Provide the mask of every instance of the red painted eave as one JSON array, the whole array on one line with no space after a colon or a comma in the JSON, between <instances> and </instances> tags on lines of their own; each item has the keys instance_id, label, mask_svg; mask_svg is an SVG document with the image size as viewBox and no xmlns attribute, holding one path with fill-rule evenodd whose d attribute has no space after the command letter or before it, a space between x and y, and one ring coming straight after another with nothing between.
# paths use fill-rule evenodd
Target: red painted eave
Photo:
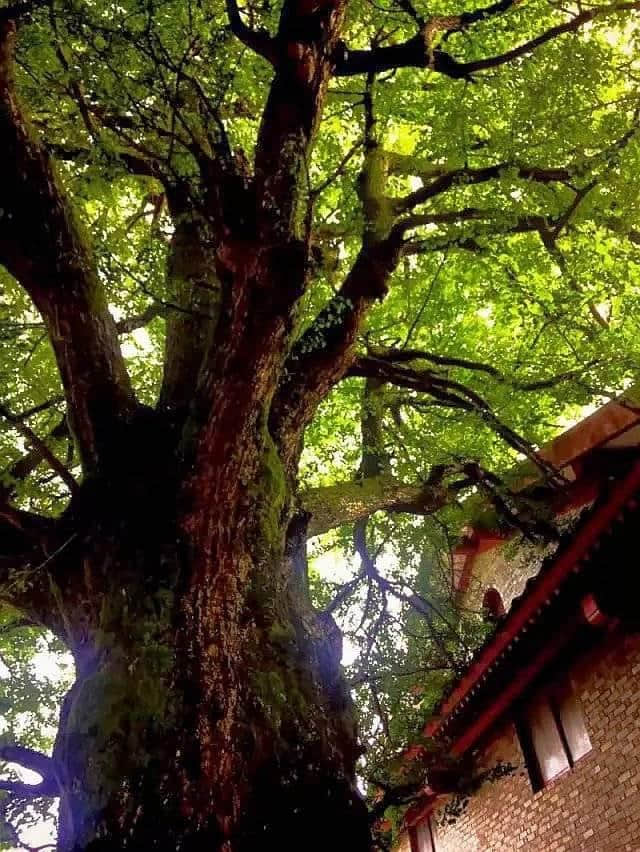
<instances>
[{"instance_id":1,"label":"red painted eave","mask_svg":"<svg viewBox=\"0 0 640 852\"><path fill-rule=\"evenodd\" d=\"M434 736L461 701L468 696L490 667L494 665L529 621L533 620L572 571L587 556L589 551L640 487L640 462L636 462L626 477L615 486L607 502L599 508L579 531L570 545L558 558L551 567L533 586L532 590L508 616L493 638L460 680L454 690L439 709L439 717L428 723L424 730L425 736Z\"/></svg>"},{"instance_id":2,"label":"red painted eave","mask_svg":"<svg viewBox=\"0 0 640 852\"><path fill-rule=\"evenodd\" d=\"M640 424L640 408L631 402L632 395L630 392L625 399L625 394L618 400L611 401L544 446L540 451L541 457L554 466L560 469L572 463L586 454L605 445L633 427Z\"/></svg>"},{"instance_id":3,"label":"red painted eave","mask_svg":"<svg viewBox=\"0 0 640 852\"><path fill-rule=\"evenodd\" d=\"M591 453L617 440L626 433L640 427L640 408L629 401L631 393L608 403L541 448L539 456L569 477L576 476L576 480L568 492L561 494L552 507L554 514L558 517L573 509L586 505L595 499L601 484L591 477L580 478L584 461ZM473 562L475 557L502 544L506 537L493 530L467 529L467 534L454 550L454 557L463 558L457 588L458 593L466 592L470 579ZM535 483L535 477L529 477L516 486L516 491ZM636 440L640 445L640 434Z\"/></svg>"}]
</instances>

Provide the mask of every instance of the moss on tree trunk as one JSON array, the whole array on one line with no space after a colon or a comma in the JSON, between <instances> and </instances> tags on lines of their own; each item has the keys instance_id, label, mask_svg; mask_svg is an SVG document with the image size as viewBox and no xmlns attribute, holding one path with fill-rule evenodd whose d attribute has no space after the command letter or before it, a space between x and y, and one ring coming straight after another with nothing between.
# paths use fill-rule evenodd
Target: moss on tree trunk
<instances>
[{"instance_id":1,"label":"moss on tree trunk","mask_svg":"<svg viewBox=\"0 0 640 852\"><path fill-rule=\"evenodd\" d=\"M289 493L277 455L266 441L260 453L253 482L242 491L244 524L235 530L224 527L223 517L238 517L232 506L209 507L209 521L221 523L214 561L198 549L197 537L187 537L169 491L141 471L127 489L132 497L113 506L104 496L110 491L92 483L92 499L85 498L84 532L71 547L64 584L59 577L60 627L75 656L78 679L65 701L55 751L61 786L59 850L246 850L273 845L283 848L330 843L338 831L353 851L369 849L366 809L355 788L355 764L359 753L352 705L340 668L341 640L334 623L314 612L307 593L296 523L290 523Z\"/></svg>"}]
</instances>

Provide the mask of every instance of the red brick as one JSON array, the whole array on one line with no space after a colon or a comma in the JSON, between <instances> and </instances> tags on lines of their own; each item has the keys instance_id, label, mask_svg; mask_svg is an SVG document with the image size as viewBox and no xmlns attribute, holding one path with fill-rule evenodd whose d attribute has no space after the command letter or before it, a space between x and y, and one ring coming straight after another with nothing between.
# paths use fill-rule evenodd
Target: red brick
<instances>
[{"instance_id":1,"label":"red brick","mask_svg":"<svg viewBox=\"0 0 640 852\"><path fill-rule=\"evenodd\" d=\"M489 768L499 759L517 764L519 768L513 775L485 785L470 801L465 813L451 826L438 826L437 852L548 852L623 852L640 852L640 684L636 676L640 671L640 637L620 638L597 657L579 661L571 673L582 702L587 727L593 748L591 753L546 788L534 795L526 775L522 770L522 756L513 725L509 721L494 731L480 751L481 765ZM433 814L437 822L441 809Z\"/></svg>"}]
</instances>

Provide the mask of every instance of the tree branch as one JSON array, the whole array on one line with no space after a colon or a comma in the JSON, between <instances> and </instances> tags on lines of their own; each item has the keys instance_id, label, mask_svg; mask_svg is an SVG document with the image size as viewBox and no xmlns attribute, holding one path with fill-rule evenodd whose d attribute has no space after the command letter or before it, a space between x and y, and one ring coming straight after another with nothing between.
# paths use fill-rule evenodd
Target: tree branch
<instances>
[{"instance_id":1,"label":"tree branch","mask_svg":"<svg viewBox=\"0 0 640 852\"><path fill-rule=\"evenodd\" d=\"M480 220L490 217L490 211L468 206L460 210L412 214L396 220L398 216L460 184L478 184L499 178L507 170L513 169L518 178L543 183L569 183L571 179L589 170L590 165L547 167L529 164L502 163L480 168L464 167L443 172L440 168L385 151L376 139L373 105L373 81L370 73L364 97L365 117L364 162L358 185L365 221L362 249L340 290L296 343L287 362L285 374L274 400L270 420L272 431L283 451L285 459L294 459L300 445L300 437L320 402L335 383L347 374L354 356L357 332L367 312L376 299L383 299L387 291L388 281L401 256L451 248L480 251L482 247L474 237L461 235L451 240L405 240L406 231L421 225ZM422 171L429 182L401 200L384 195L388 174L395 172L411 174ZM542 215L523 216L502 228L501 233L512 234L536 231L542 236L554 227L562 226L562 218L552 222ZM574 190L576 197L563 216L570 216L577 202L589 189L589 184L583 190ZM500 426L498 431L520 451L525 451L520 442ZM615 143L616 150L628 140L633 129ZM462 403L455 393L458 406L477 406L478 400ZM484 417L498 427L492 415L485 413ZM496 229L486 227L486 234L496 233Z\"/></svg>"},{"instance_id":2,"label":"tree branch","mask_svg":"<svg viewBox=\"0 0 640 852\"><path fill-rule=\"evenodd\" d=\"M303 509L310 514L308 532L310 536L319 535L340 525L349 524L368 517L379 510L426 515L431 514L444 506L454 496L454 492L444 485L438 471L423 483L406 484L387 474L366 478L357 482L347 481L327 486L308 489L300 494L300 501Z\"/></svg>"},{"instance_id":3,"label":"tree branch","mask_svg":"<svg viewBox=\"0 0 640 852\"><path fill-rule=\"evenodd\" d=\"M6 502L15 495L15 483L24 481L46 458L42 450L46 448L46 441L50 439L58 439L70 436L66 419L64 416L51 431L47 437L38 441L28 452L14 462L5 473L9 482L0 486L0 501Z\"/></svg>"},{"instance_id":4,"label":"tree branch","mask_svg":"<svg viewBox=\"0 0 640 852\"><path fill-rule=\"evenodd\" d=\"M278 50L275 72L263 113L257 139L255 161L255 181L259 220L258 229L262 240L300 239L299 213L304 190L309 189L308 168L310 149L324 103L331 70L331 59L341 28L346 6L345 0L332 0L319 4L310 4L300 0L286 0L283 4L276 38Z\"/></svg>"},{"instance_id":5,"label":"tree branch","mask_svg":"<svg viewBox=\"0 0 640 852\"><path fill-rule=\"evenodd\" d=\"M157 302L153 302L143 311L139 314L124 318L116 323L116 327L119 334L127 334L146 326L158 317L165 317L169 312L170 308L166 305Z\"/></svg>"},{"instance_id":6,"label":"tree branch","mask_svg":"<svg viewBox=\"0 0 640 852\"><path fill-rule=\"evenodd\" d=\"M3 544L7 553L12 550L16 541L20 546L40 540L42 533L48 528L50 521L44 517L27 511L18 509L3 502L0 506L0 519L4 525L3 534L5 538Z\"/></svg>"},{"instance_id":7,"label":"tree branch","mask_svg":"<svg viewBox=\"0 0 640 852\"><path fill-rule=\"evenodd\" d=\"M381 789L382 795L377 799L369 810L369 821L372 826L384 817L385 812L391 807L401 807L410 804L424 794L426 779L422 772L419 779L403 784L389 785L379 780L369 780L371 784Z\"/></svg>"},{"instance_id":8,"label":"tree branch","mask_svg":"<svg viewBox=\"0 0 640 852\"><path fill-rule=\"evenodd\" d=\"M640 9L640 2L626 2L588 9L582 11L570 20L549 29L533 39L505 53L484 59L462 64L462 67L468 75L481 71L497 67L533 52L539 47L564 34L574 32L597 18L603 18L624 11L632 11Z\"/></svg>"},{"instance_id":9,"label":"tree branch","mask_svg":"<svg viewBox=\"0 0 640 852\"><path fill-rule=\"evenodd\" d=\"M23 768L34 772L41 776L41 781L34 784L28 784L24 782L5 780L0 779L0 789L22 798L33 798L41 796L54 797L60 795L60 788L53 759L32 749L16 745L5 745L0 747L0 759L10 763L18 764Z\"/></svg>"},{"instance_id":10,"label":"tree branch","mask_svg":"<svg viewBox=\"0 0 640 852\"><path fill-rule=\"evenodd\" d=\"M431 636L438 646L444 658L450 660L452 669L457 672L460 668L434 628L433 621L435 615L445 626L451 635L468 650L469 649L461 638L459 632L443 612L430 601L410 588L403 582L391 581L379 573L375 560L371 555L367 543L367 519L355 523L353 537L355 549L360 558L362 569L367 576L378 586L386 601L386 597L390 595L410 607L423 618L429 630Z\"/></svg>"},{"instance_id":11,"label":"tree branch","mask_svg":"<svg viewBox=\"0 0 640 852\"><path fill-rule=\"evenodd\" d=\"M361 435L362 457L357 479L361 480L391 473L390 458L385 447L383 423L383 414L385 406L385 383L376 377L368 377L365 381L362 395L361 410Z\"/></svg>"},{"instance_id":12,"label":"tree branch","mask_svg":"<svg viewBox=\"0 0 640 852\"><path fill-rule=\"evenodd\" d=\"M551 376L530 381L524 381L506 376L496 368L491 365L471 359L439 354L419 349L400 349L392 347L379 347L371 346L368 351L371 356L380 360L398 364L424 360L444 368L451 367L484 373L499 383L508 385L516 390L528 392L551 388L575 378L598 364L600 359L593 359L582 365Z\"/></svg>"},{"instance_id":13,"label":"tree branch","mask_svg":"<svg viewBox=\"0 0 640 852\"><path fill-rule=\"evenodd\" d=\"M640 2L625 2L583 10L568 21L550 28L535 38L501 54L470 62L460 62L450 54L432 45L435 33L443 30L451 32L465 28L478 21L488 18L487 10L506 11L512 4L497 3L478 11L486 13L462 25L463 15L440 18L436 17L426 21L420 32L405 42L390 46L380 46L370 50L351 50L346 46L341 46L334 58L335 68L334 73L338 76L348 76L373 72L377 73L403 67L426 68L454 79L472 79L475 73L497 67L534 52L537 48L564 34L576 31L597 18L602 18L624 11L633 11L640 8ZM465 14L473 16L474 12Z\"/></svg>"},{"instance_id":14,"label":"tree branch","mask_svg":"<svg viewBox=\"0 0 640 852\"><path fill-rule=\"evenodd\" d=\"M640 231L629 226L614 217L607 217L602 222L603 226L614 233L625 237L633 244L640 247Z\"/></svg>"},{"instance_id":15,"label":"tree branch","mask_svg":"<svg viewBox=\"0 0 640 852\"><path fill-rule=\"evenodd\" d=\"M36 453L41 457L62 480L72 494L76 493L78 489L78 484L74 478L67 469L51 451L47 446L28 425L19 418L12 414L4 405L0 404L0 416L5 418L20 435L26 439Z\"/></svg>"},{"instance_id":16,"label":"tree branch","mask_svg":"<svg viewBox=\"0 0 640 852\"><path fill-rule=\"evenodd\" d=\"M275 65L276 57L275 42L266 30L261 30L255 31L245 24L241 16L236 0L226 0L226 7L229 24L232 33L245 45L271 63Z\"/></svg>"},{"instance_id":17,"label":"tree branch","mask_svg":"<svg viewBox=\"0 0 640 852\"><path fill-rule=\"evenodd\" d=\"M374 376L395 385L428 394L445 407L457 408L477 415L512 448L526 456L552 481L557 481L558 473L545 462L528 442L498 418L489 405L479 394L459 382L439 375L430 370L418 370L394 364L368 356L359 356L348 370L348 375L361 376Z\"/></svg>"},{"instance_id":18,"label":"tree branch","mask_svg":"<svg viewBox=\"0 0 640 852\"><path fill-rule=\"evenodd\" d=\"M378 511L409 513L423 515L431 514L444 506L457 492L443 483L447 469L437 465L425 481L416 483L403 483L391 474L383 445L379 413L373 409L379 389L378 379L366 383L363 398L362 427L363 451L359 475L355 481L345 481L331 485L308 489L300 495L301 506L309 516L308 532L310 536L319 535L335 527L364 519Z\"/></svg>"},{"instance_id":19,"label":"tree branch","mask_svg":"<svg viewBox=\"0 0 640 852\"><path fill-rule=\"evenodd\" d=\"M55 587L67 574L70 562L77 558L77 552L72 546L79 536L70 526L67 520L56 521L45 517L3 506L0 512L0 601L7 603L35 624L46 626L58 636L69 638L69 624L65 613L61 611Z\"/></svg>"},{"instance_id":20,"label":"tree branch","mask_svg":"<svg viewBox=\"0 0 640 852\"><path fill-rule=\"evenodd\" d=\"M330 390L346 373L354 356L358 331L362 321L371 306L386 295L389 277L395 268L402 249L402 240L397 234L391 239L364 245L339 291L295 344L287 361L284 375L272 404L270 420L271 431L279 445L286 463L291 463L296 457L303 431L311 420L318 406Z\"/></svg>"},{"instance_id":21,"label":"tree branch","mask_svg":"<svg viewBox=\"0 0 640 852\"><path fill-rule=\"evenodd\" d=\"M396 217L460 184L478 184L499 178L507 170L513 169L518 178L545 184L559 182L564 184L590 170L592 163L608 152L592 156L590 163L577 166L547 167L529 164L502 163L480 168L465 167L442 172L440 168L419 162L411 164L410 158L384 151L376 140L370 79L365 98L365 156L359 187L365 220L363 247L342 287L294 346L285 374L274 400L271 419L272 430L287 457L295 457L302 432L311 419L320 401L343 375L366 375L349 368L354 357L357 333L364 317L375 300L384 298L391 274L401 256L457 248L476 252L482 249L475 237L461 235L445 242L439 239L405 240L406 231L426 224L443 224L491 218L491 211L469 206L459 210L410 214L396 221ZM563 215L554 221L540 215L523 216L499 230L487 226L481 234L538 232L541 238L563 226L592 185L592 180L583 189L574 191L575 197ZM430 385L437 390L443 403L455 403L458 407L484 411L483 418L513 446L531 457L531 451L487 410L486 404L478 399L462 401L452 384L446 389L437 377L429 376ZM420 170L429 175L428 183L401 200L383 195L387 174L397 171L413 174ZM636 132L633 128L612 146L617 150ZM545 380L544 385L524 384L518 389L532 390L550 386Z\"/></svg>"},{"instance_id":22,"label":"tree branch","mask_svg":"<svg viewBox=\"0 0 640 852\"><path fill-rule=\"evenodd\" d=\"M121 161L123 165L130 174L156 179L163 183L167 180L158 162L149 155L145 156L141 153L122 148L115 151L111 149L105 152L105 157L110 157ZM48 152L59 161L73 162L82 157L85 158L92 150L88 147L45 141L45 146Z\"/></svg>"},{"instance_id":23,"label":"tree branch","mask_svg":"<svg viewBox=\"0 0 640 852\"><path fill-rule=\"evenodd\" d=\"M164 369L159 401L160 408L184 411L193 398L200 368L218 321L222 300L222 289L216 271L215 254L216 244L210 227L204 218L172 203L170 207L174 218L174 229L169 247L166 276L172 302L178 309L168 311L166 324Z\"/></svg>"},{"instance_id":24,"label":"tree branch","mask_svg":"<svg viewBox=\"0 0 640 852\"><path fill-rule=\"evenodd\" d=\"M85 469L90 470L98 466L102 447L113 439L113 427L118 420L130 416L136 407L130 382L119 346L116 328L99 281L92 255L61 185L48 152L36 136L24 114L16 94L13 73L14 27L4 23L0 28L0 144L5 156L5 172L0 187L0 207L3 212L0 233L0 261L30 295L43 318L53 346L68 404L69 416Z\"/></svg>"},{"instance_id":25,"label":"tree branch","mask_svg":"<svg viewBox=\"0 0 640 852\"><path fill-rule=\"evenodd\" d=\"M524 0L500 0L489 5L469 12L464 12L459 15L449 16L441 18L443 24L439 29L446 29L447 36L453 33L462 31L476 23L487 20L492 17L498 16L521 4Z\"/></svg>"},{"instance_id":26,"label":"tree branch","mask_svg":"<svg viewBox=\"0 0 640 852\"><path fill-rule=\"evenodd\" d=\"M549 168L526 164L512 164L505 162L481 168L465 167L449 171L435 178L424 186L411 193L403 199L396 201L395 208L398 213L406 212L459 184L465 185L483 183L498 178L507 170L514 169L519 178L545 184L556 182L568 182L576 173L567 167ZM458 213L458 218L483 218L478 214L484 211L476 211L472 207ZM407 224L401 222L397 224L405 230L415 226L410 219Z\"/></svg>"},{"instance_id":27,"label":"tree branch","mask_svg":"<svg viewBox=\"0 0 640 852\"><path fill-rule=\"evenodd\" d=\"M5 23L12 22L16 22L21 20L39 8L49 4L49 0L18 0L18 2L13 3L0 9L0 26Z\"/></svg>"}]
</instances>

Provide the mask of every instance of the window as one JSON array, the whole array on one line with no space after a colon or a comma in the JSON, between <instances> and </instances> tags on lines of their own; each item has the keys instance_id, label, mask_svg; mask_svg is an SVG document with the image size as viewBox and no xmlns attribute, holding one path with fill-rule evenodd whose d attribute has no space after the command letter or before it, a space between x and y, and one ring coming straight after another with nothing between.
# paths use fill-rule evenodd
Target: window
<instances>
[{"instance_id":1,"label":"window","mask_svg":"<svg viewBox=\"0 0 640 852\"><path fill-rule=\"evenodd\" d=\"M488 588L485 592L482 605L488 619L492 620L496 620L505 615L505 608L500 593L494 588Z\"/></svg>"},{"instance_id":2,"label":"window","mask_svg":"<svg viewBox=\"0 0 640 852\"><path fill-rule=\"evenodd\" d=\"M436 852L435 839L430 816L429 815L410 829L411 852Z\"/></svg>"},{"instance_id":3,"label":"window","mask_svg":"<svg viewBox=\"0 0 640 852\"><path fill-rule=\"evenodd\" d=\"M583 713L577 697L567 681L540 690L535 694L521 713L517 725L519 736L531 779L532 787L536 791L544 787L553 779L570 770L577 761L591 750L591 744L585 725Z\"/></svg>"}]
</instances>

